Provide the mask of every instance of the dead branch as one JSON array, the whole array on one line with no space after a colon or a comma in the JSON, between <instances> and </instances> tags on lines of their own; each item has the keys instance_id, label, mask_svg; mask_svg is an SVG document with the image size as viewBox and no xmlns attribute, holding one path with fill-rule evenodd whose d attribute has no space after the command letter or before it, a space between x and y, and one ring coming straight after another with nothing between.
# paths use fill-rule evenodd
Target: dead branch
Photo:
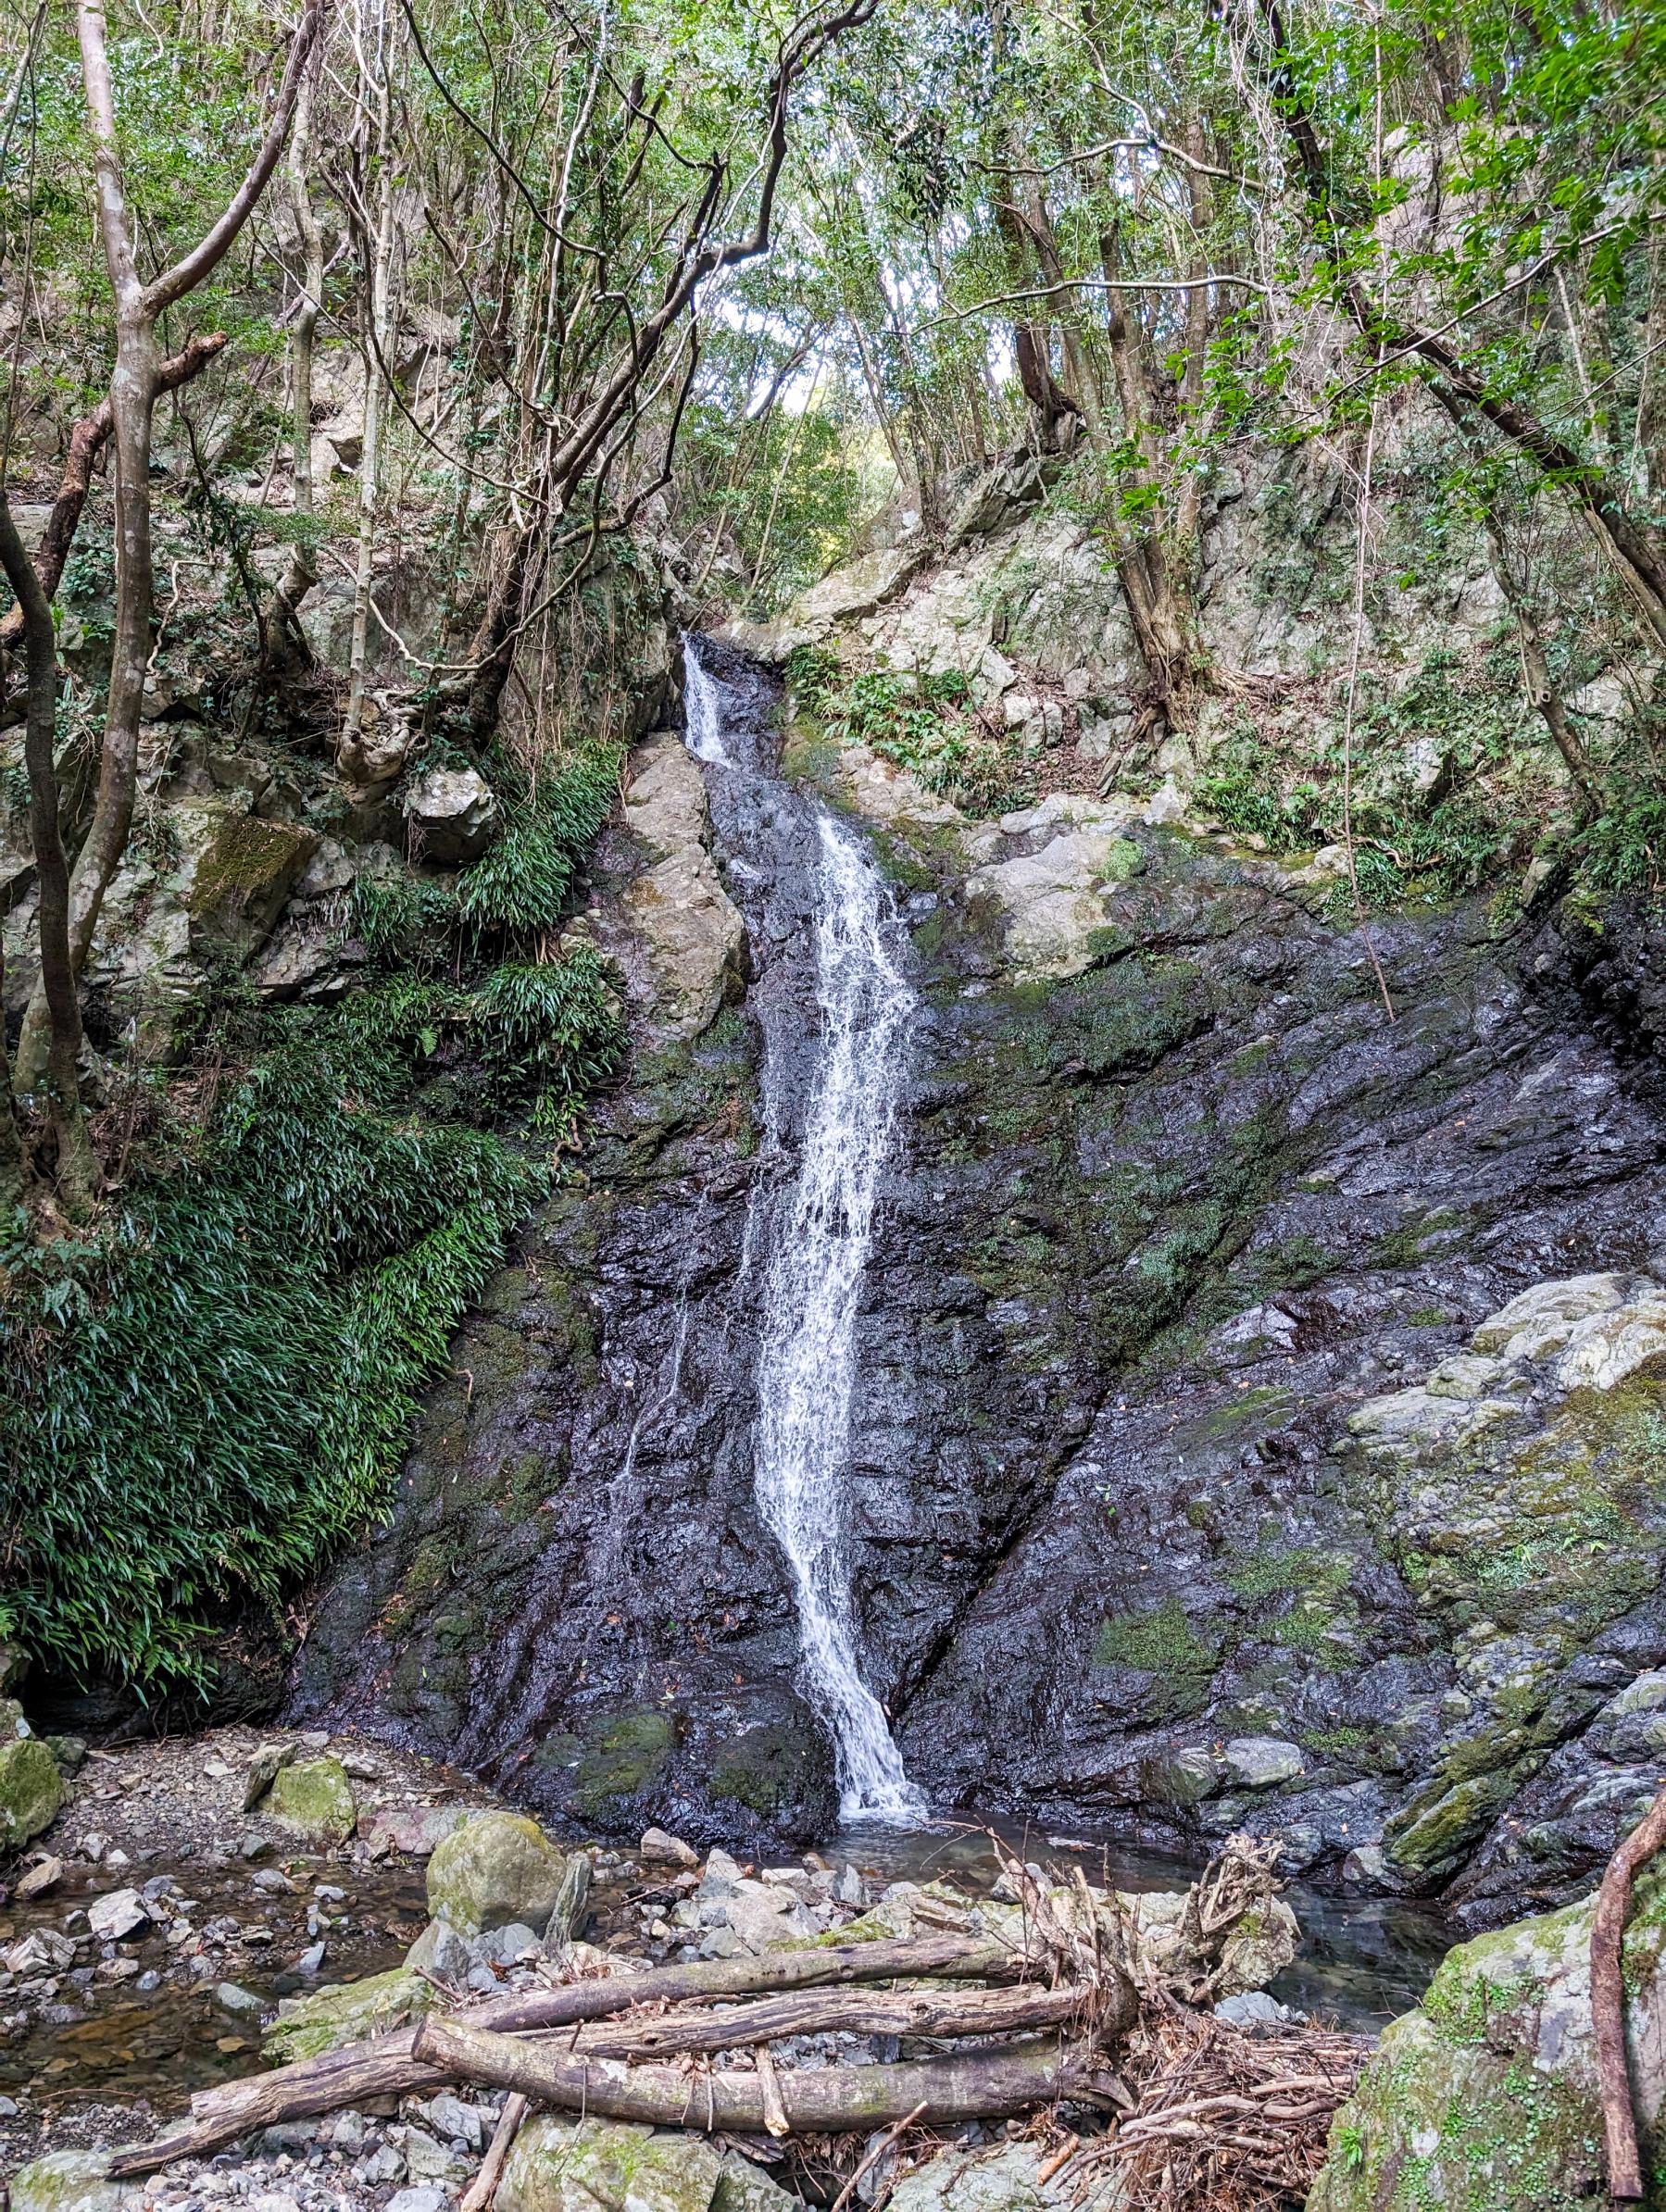
<instances>
[{"instance_id":1,"label":"dead branch","mask_svg":"<svg viewBox=\"0 0 1666 2212\"><path fill-rule=\"evenodd\" d=\"M1635 1874L1666 1843L1666 1789L1664 1785L1641 1822L1618 1847L1609 1864L1598 1891L1590 1940L1591 2002L1603 2115L1610 2197L1614 2202L1638 2202L1644 2193L1625 2039L1622 1943Z\"/></svg>"},{"instance_id":2,"label":"dead branch","mask_svg":"<svg viewBox=\"0 0 1666 2212\"><path fill-rule=\"evenodd\" d=\"M526 2097L513 2093L507 2098L480 2171L461 2200L458 2212L489 2212L509 2151L529 2107Z\"/></svg>"}]
</instances>

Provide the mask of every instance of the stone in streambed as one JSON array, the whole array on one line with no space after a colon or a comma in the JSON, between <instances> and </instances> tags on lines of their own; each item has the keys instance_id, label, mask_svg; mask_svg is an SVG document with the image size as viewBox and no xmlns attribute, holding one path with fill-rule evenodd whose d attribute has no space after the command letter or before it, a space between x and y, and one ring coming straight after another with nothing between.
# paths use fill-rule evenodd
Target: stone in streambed
<instances>
[{"instance_id":1,"label":"stone in streambed","mask_svg":"<svg viewBox=\"0 0 1666 2212\"><path fill-rule=\"evenodd\" d=\"M58 1768L44 1743L34 1737L15 1737L0 1743L0 1850L14 1849L48 1828L63 1803L63 1786Z\"/></svg>"},{"instance_id":2,"label":"stone in streambed","mask_svg":"<svg viewBox=\"0 0 1666 2212\"><path fill-rule=\"evenodd\" d=\"M1113 2169L1043 2181L1037 2177L1046 2153L1042 2144L1015 2142L971 2152L958 2146L945 2151L900 2180L888 2200L889 2212L1111 2212L1128 2202Z\"/></svg>"},{"instance_id":3,"label":"stone in streambed","mask_svg":"<svg viewBox=\"0 0 1666 2212\"><path fill-rule=\"evenodd\" d=\"M532 1819L521 1815L492 1812L473 1820L440 1843L428 1864L427 1897L430 1915L468 1936L519 1921L539 1929L547 1925L563 1893L569 1861Z\"/></svg>"},{"instance_id":4,"label":"stone in streambed","mask_svg":"<svg viewBox=\"0 0 1666 2212\"><path fill-rule=\"evenodd\" d=\"M268 2063L277 2065L316 2057L331 2050L404 2026L428 2010L436 1993L431 1984L405 1967L350 1984L330 1985L302 1999L284 1999L279 2006L279 2018L264 2038L263 2054Z\"/></svg>"},{"instance_id":5,"label":"stone in streambed","mask_svg":"<svg viewBox=\"0 0 1666 2212\"><path fill-rule=\"evenodd\" d=\"M137 2202L141 2190L129 2191L107 2178L110 2153L104 2150L72 2150L50 2153L24 2168L12 2178L9 2186L10 2212L116 2212L126 2202Z\"/></svg>"},{"instance_id":6,"label":"stone in streambed","mask_svg":"<svg viewBox=\"0 0 1666 2212\"><path fill-rule=\"evenodd\" d=\"M566 2120L541 2115L523 2124L505 2168L496 2200L501 2212L787 2212L796 2202L758 2172L701 2136L608 2120Z\"/></svg>"},{"instance_id":7,"label":"stone in streambed","mask_svg":"<svg viewBox=\"0 0 1666 2212\"><path fill-rule=\"evenodd\" d=\"M264 1807L272 1818L313 1841L340 1843L355 1832L357 1811L350 1781L339 1760L330 1756L282 1767L273 1779Z\"/></svg>"}]
</instances>

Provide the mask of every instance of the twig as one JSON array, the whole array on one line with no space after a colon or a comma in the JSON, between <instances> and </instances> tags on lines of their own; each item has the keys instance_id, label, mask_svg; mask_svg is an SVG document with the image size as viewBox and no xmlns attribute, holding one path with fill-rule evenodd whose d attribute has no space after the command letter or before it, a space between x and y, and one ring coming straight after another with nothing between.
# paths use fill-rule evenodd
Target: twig
<instances>
[{"instance_id":1,"label":"twig","mask_svg":"<svg viewBox=\"0 0 1666 2212\"><path fill-rule=\"evenodd\" d=\"M1608 1866L1598 1892L1590 1941L1591 2003L1604 2121L1610 2199L1614 2202L1636 2202L1644 2195L1625 2041L1622 1947L1635 1875L1666 1843L1666 1788L1664 1784L1642 1821L1616 1850Z\"/></svg>"},{"instance_id":2,"label":"twig","mask_svg":"<svg viewBox=\"0 0 1666 2212\"><path fill-rule=\"evenodd\" d=\"M896 2122L867 2153L833 2201L829 2212L844 2212L860 2181L909 2127L916 2123L927 2108L922 2101L902 2118Z\"/></svg>"},{"instance_id":3,"label":"twig","mask_svg":"<svg viewBox=\"0 0 1666 2212\"><path fill-rule=\"evenodd\" d=\"M529 2099L518 2093L511 2093L507 2098L482 2167L460 2203L458 2212L489 2212L509 2151L529 2106Z\"/></svg>"}]
</instances>

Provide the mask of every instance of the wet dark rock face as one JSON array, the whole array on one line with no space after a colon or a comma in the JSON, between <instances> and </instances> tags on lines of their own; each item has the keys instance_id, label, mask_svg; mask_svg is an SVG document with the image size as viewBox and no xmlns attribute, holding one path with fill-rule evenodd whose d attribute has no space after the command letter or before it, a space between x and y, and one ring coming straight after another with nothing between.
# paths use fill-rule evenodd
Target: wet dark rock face
<instances>
[{"instance_id":1,"label":"wet dark rock face","mask_svg":"<svg viewBox=\"0 0 1666 2212\"><path fill-rule=\"evenodd\" d=\"M1146 868L1118 892L1099 965L1065 983L1014 985L983 921L958 898L966 866L942 829L880 840L912 939L924 1008L865 1301L848 1500L871 1682L889 1703L910 1772L933 1800L1172 1845L1245 1826L1283 1834L1289 1865L1371 1887L1448 1893L1484 1918L1575 1893L1666 1747L1611 1708L1628 1683L1666 1663L1666 1393L1647 1364L1618 1391L1555 1397L1529 1380L1484 1442L1385 1456L1347 1427L1359 1406L1420 1382L1520 1291L1596 1270L1666 1272L1661 1122L1613 979L1597 1010L1540 926L1497 924L1481 906L1373 924L1397 1018L1387 1022L1364 947L1274 869L1171 831L1136 831ZM759 1227L748 1196L786 1181L813 1037L803 799L774 783L745 794L712 778L718 840L751 938L751 994L691 1048L642 1056L587 1155L457 1343L451 1381L430 1404L388 1528L319 1593L294 1691L296 1712L345 1715L480 1769L545 1812L621 1833L657 1820L704 1839L814 1837L834 1822L831 1754L796 1687L793 1600L750 1493ZM764 1025L785 1079L759 1099Z\"/></svg>"}]
</instances>

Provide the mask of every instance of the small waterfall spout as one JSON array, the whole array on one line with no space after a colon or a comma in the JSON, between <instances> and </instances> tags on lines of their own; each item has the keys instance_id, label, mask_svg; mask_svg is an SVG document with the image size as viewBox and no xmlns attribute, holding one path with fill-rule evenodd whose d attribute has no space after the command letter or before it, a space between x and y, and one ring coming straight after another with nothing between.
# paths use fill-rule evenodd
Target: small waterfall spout
<instances>
[{"instance_id":1,"label":"small waterfall spout","mask_svg":"<svg viewBox=\"0 0 1666 2212\"><path fill-rule=\"evenodd\" d=\"M821 856L817 916L817 986L823 1025L798 1174L764 1281L755 1482L761 1514L787 1558L796 1587L807 1681L835 1737L843 1818L913 1824L926 1816L925 1801L908 1780L881 1704L863 1681L857 1661L851 1584L839 1482L846 1466L855 1365L855 1327L861 1280L870 1256L877 1186L895 1119L908 1025L919 1002L884 942L878 873L858 842L825 813L817 814Z\"/></svg>"},{"instance_id":2,"label":"small waterfall spout","mask_svg":"<svg viewBox=\"0 0 1666 2212\"><path fill-rule=\"evenodd\" d=\"M721 734L721 700L718 682L701 663L691 639L685 632L683 640L685 743L696 758L720 766L732 766Z\"/></svg>"}]
</instances>

